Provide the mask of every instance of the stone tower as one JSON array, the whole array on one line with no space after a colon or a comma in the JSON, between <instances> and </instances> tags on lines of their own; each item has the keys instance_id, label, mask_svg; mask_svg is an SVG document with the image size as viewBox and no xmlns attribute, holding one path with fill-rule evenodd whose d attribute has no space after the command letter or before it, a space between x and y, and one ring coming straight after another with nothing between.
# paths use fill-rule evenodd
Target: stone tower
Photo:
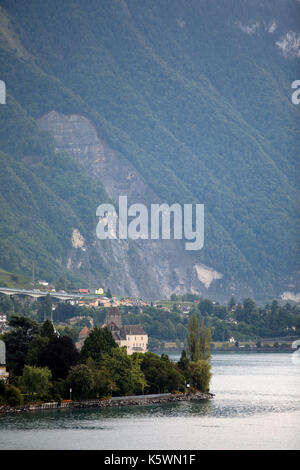
<instances>
[{"instance_id":1,"label":"stone tower","mask_svg":"<svg viewBox=\"0 0 300 470\"><path fill-rule=\"evenodd\" d=\"M112 323L119 329L121 329L122 325L122 315L118 308L114 307L113 307L109 309L106 315L105 324L109 327Z\"/></svg>"}]
</instances>

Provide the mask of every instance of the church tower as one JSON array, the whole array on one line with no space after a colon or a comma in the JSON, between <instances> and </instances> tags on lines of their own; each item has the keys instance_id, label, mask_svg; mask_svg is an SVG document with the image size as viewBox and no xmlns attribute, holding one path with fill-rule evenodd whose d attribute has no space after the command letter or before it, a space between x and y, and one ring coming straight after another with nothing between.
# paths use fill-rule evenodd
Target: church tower
<instances>
[{"instance_id":1,"label":"church tower","mask_svg":"<svg viewBox=\"0 0 300 470\"><path fill-rule=\"evenodd\" d=\"M120 330L122 327L122 315L118 308L114 307L113 307L109 309L106 315L105 323L109 328L111 324L113 324Z\"/></svg>"}]
</instances>

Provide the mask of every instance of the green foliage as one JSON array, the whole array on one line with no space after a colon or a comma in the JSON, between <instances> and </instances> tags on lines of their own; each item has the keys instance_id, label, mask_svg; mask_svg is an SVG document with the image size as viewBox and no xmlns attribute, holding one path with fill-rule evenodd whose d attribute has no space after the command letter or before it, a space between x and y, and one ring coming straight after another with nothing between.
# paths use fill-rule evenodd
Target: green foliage
<instances>
[{"instance_id":1,"label":"green foliage","mask_svg":"<svg viewBox=\"0 0 300 470\"><path fill-rule=\"evenodd\" d=\"M106 297L111 298L112 298L112 295L110 289L108 288L106 292Z\"/></svg>"},{"instance_id":2,"label":"green foliage","mask_svg":"<svg viewBox=\"0 0 300 470\"><path fill-rule=\"evenodd\" d=\"M99 367L93 359L89 357L86 364L91 372L93 377L93 383L94 383L92 392L93 396L98 398L105 397L111 395L113 391L117 390L117 386L112 375L110 371L104 367Z\"/></svg>"},{"instance_id":3,"label":"green foliage","mask_svg":"<svg viewBox=\"0 0 300 470\"><path fill-rule=\"evenodd\" d=\"M205 204L205 248L195 255L195 260L213 267L223 274L224 284L233 280L253 289L254 297L265 300L282 292L288 278L299 271L298 247L299 217L297 192L298 157L297 149L299 110L287 98L287 90L297 74L297 60L284 60L276 43L284 32L297 29L298 2L259 1L241 2L222 0L215 2L188 0L184 9L184 26L180 26L178 18L182 16L182 2L175 0L160 2L131 0L124 5L117 0L98 2L94 0L62 2L55 0L50 2L3 0L2 6L9 13L16 36L28 53L10 50L6 45L0 48L1 78L9 85L8 105L0 107L1 167L2 171L1 188L0 263L3 268L29 274L35 252L39 275L47 274L50 280L73 277L66 268L66 252L70 247L72 228L77 227L86 239L93 229L95 208L106 196L100 184L96 185L72 159L55 153L53 139L39 128L36 119L53 110L69 115L80 114L90 119L105 142L122 158L128 159L162 200ZM276 34L270 35L261 23L257 34L247 35L237 24L257 18L281 18ZM89 273L104 279L107 273L95 254L95 262L89 266ZM80 270L79 279L87 279ZM83 28L87 34L78 34Z\"/></svg>"},{"instance_id":4,"label":"green foliage","mask_svg":"<svg viewBox=\"0 0 300 470\"><path fill-rule=\"evenodd\" d=\"M182 350L181 356L179 361L178 361L177 365L183 375L184 375L186 383L189 383L190 379L190 372L189 367L190 363L190 359L189 359L185 350Z\"/></svg>"},{"instance_id":5,"label":"green foliage","mask_svg":"<svg viewBox=\"0 0 300 470\"><path fill-rule=\"evenodd\" d=\"M191 361L189 365L189 371L193 386L201 392L209 392L210 381L212 376L211 371L211 367L210 363L206 360L199 360L197 361Z\"/></svg>"},{"instance_id":6,"label":"green foliage","mask_svg":"<svg viewBox=\"0 0 300 470\"><path fill-rule=\"evenodd\" d=\"M87 365L83 364L77 364L79 365L72 366L68 375L67 379L67 383L70 388L72 388L72 396L76 399L83 399L88 397L94 385L93 376L90 370Z\"/></svg>"},{"instance_id":7,"label":"green foliage","mask_svg":"<svg viewBox=\"0 0 300 470\"><path fill-rule=\"evenodd\" d=\"M36 394L40 395L44 394L46 395L49 390L50 386L51 377L51 371L46 367L37 367L33 366L25 365L20 381L20 386L24 389L25 393L28 393L32 395Z\"/></svg>"},{"instance_id":8,"label":"green foliage","mask_svg":"<svg viewBox=\"0 0 300 470\"><path fill-rule=\"evenodd\" d=\"M1 294L0 297L0 306L1 312L8 314L14 312L14 304L10 297L4 294Z\"/></svg>"},{"instance_id":9,"label":"green foliage","mask_svg":"<svg viewBox=\"0 0 300 470\"><path fill-rule=\"evenodd\" d=\"M140 367L141 359L137 356L132 355L132 356L127 355L126 347L122 348L115 348L111 350L111 353L106 353L102 355L101 363L101 367L109 371L115 387L113 389L116 395L134 395L132 394L142 393L147 384L143 373Z\"/></svg>"},{"instance_id":10,"label":"green foliage","mask_svg":"<svg viewBox=\"0 0 300 470\"><path fill-rule=\"evenodd\" d=\"M199 322L197 317L194 313L189 317L188 327L187 344L189 359L195 362L201 359L208 359L210 356L210 351L211 333L209 328L205 328L204 319L202 319L201 326L199 328Z\"/></svg>"},{"instance_id":11,"label":"green foliage","mask_svg":"<svg viewBox=\"0 0 300 470\"><path fill-rule=\"evenodd\" d=\"M211 332L210 328L206 328L204 323L204 319L202 319L200 330L200 357L202 360L206 360L210 358L210 350L211 336Z\"/></svg>"},{"instance_id":12,"label":"green foliage","mask_svg":"<svg viewBox=\"0 0 300 470\"><path fill-rule=\"evenodd\" d=\"M48 318L43 324L41 330L41 336L46 338L49 340L50 340L56 337L56 335L54 327L52 323ZM49 295L50 299L51 301L51 297ZM51 303L51 308L52 306L52 301ZM48 297L47 295L46 298Z\"/></svg>"},{"instance_id":13,"label":"green foliage","mask_svg":"<svg viewBox=\"0 0 300 470\"><path fill-rule=\"evenodd\" d=\"M163 355L160 357L150 352L143 354L141 368L147 382L147 393L158 393L171 392L183 388L185 379L183 375L177 367L169 359L167 355Z\"/></svg>"},{"instance_id":14,"label":"green foliage","mask_svg":"<svg viewBox=\"0 0 300 470\"><path fill-rule=\"evenodd\" d=\"M47 367L51 370L53 379L56 380L61 379L59 378L65 379L69 373L69 369L79 361L79 354L72 341L70 337L66 336L59 336L61 337L54 336L40 351L38 357L38 366L43 367Z\"/></svg>"},{"instance_id":15,"label":"green foliage","mask_svg":"<svg viewBox=\"0 0 300 470\"><path fill-rule=\"evenodd\" d=\"M3 339L6 345L6 359L9 372L13 375L21 375L25 364L29 346L31 341L35 335L39 333L38 326L36 322L24 317L13 315L9 321L9 325L12 329L3 335Z\"/></svg>"},{"instance_id":16,"label":"green foliage","mask_svg":"<svg viewBox=\"0 0 300 470\"><path fill-rule=\"evenodd\" d=\"M38 335L34 335L28 346L25 362L30 365L34 366L38 366L37 365L39 361L39 356L41 352L46 346L49 342L49 338L46 336Z\"/></svg>"},{"instance_id":17,"label":"green foliage","mask_svg":"<svg viewBox=\"0 0 300 470\"><path fill-rule=\"evenodd\" d=\"M23 398L21 393L19 389L15 386L10 384L6 384L1 378L0 380L0 405L6 405L14 407L14 406L18 406L23 404Z\"/></svg>"},{"instance_id":18,"label":"green foliage","mask_svg":"<svg viewBox=\"0 0 300 470\"><path fill-rule=\"evenodd\" d=\"M190 316L188 325L188 329L187 344L189 356L190 360L195 361L199 360L201 356L200 336L200 332L198 319L196 315L194 315L194 314Z\"/></svg>"},{"instance_id":19,"label":"green foliage","mask_svg":"<svg viewBox=\"0 0 300 470\"><path fill-rule=\"evenodd\" d=\"M118 347L113 337L111 331L107 327L103 328L95 327L89 334L84 343L80 353L80 358L83 363L90 357L95 361L101 362L101 358L104 353L111 353L113 349Z\"/></svg>"}]
</instances>

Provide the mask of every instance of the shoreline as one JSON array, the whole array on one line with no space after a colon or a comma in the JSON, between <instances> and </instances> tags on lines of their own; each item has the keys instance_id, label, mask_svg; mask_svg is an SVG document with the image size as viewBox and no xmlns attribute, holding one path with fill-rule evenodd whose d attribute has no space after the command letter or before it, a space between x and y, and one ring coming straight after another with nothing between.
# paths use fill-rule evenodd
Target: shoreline
<instances>
[{"instance_id":1,"label":"shoreline","mask_svg":"<svg viewBox=\"0 0 300 470\"><path fill-rule=\"evenodd\" d=\"M207 392L208 393L196 392L197 393L183 394L161 394L143 395L132 397L113 397L109 399L92 399L86 400L61 402L60 404L57 402L52 402L35 404L31 404L14 407L4 406L0 407L0 414L16 413L20 413L53 409L57 410L66 409L104 408L126 406L143 406L155 404L172 403L184 401L192 401L209 400L213 398L214 394Z\"/></svg>"},{"instance_id":2,"label":"shoreline","mask_svg":"<svg viewBox=\"0 0 300 470\"><path fill-rule=\"evenodd\" d=\"M284 353L291 354L295 351L291 348L285 349L279 350L281 349L272 350L272 348L268 348L264 349L244 349L240 350L226 349L211 349L211 357L215 354L224 353L239 354L253 353L254 354L269 353L273 353L275 354L280 353ZM180 357L181 353L181 351L177 350L172 350L168 351L163 351L165 352L159 351L150 351L157 355L166 354L170 356L175 355Z\"/></svg>"}]
</instances>

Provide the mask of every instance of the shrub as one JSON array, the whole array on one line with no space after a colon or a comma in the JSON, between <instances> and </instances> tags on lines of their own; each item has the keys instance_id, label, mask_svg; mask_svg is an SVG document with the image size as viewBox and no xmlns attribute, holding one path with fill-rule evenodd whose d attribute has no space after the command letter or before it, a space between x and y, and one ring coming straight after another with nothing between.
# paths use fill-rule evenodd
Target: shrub
<instances>
[{"instance_id":1,"label":"shrub","mask_svg":"<svg viewBox=\"0 0 300 470\"><path fill-rule=\"evenodd\" d=\"M6 388L6 403L10 406L18 406L23 404L23 398L20 390L16 387L12 385L8 385Z\"/></svg>"}]
</instances>

